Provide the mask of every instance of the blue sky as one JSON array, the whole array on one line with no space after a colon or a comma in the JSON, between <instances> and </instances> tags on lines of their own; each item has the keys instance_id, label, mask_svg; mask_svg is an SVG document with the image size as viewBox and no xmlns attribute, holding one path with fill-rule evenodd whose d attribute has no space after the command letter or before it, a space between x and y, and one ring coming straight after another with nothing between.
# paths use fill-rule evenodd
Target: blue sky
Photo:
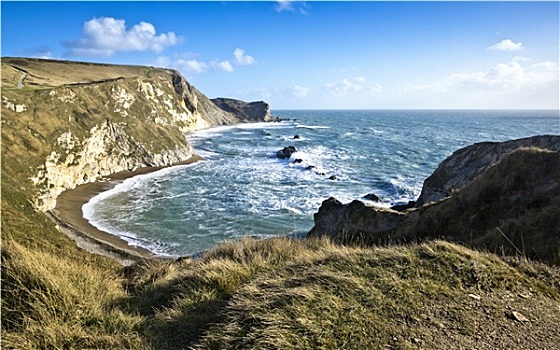
<instances>
[{"instance_id":1,"label":"blue sky","mask_svg":"<svg viewBox=\"0 0 560 350\"><path fill-rule=\"evenodd\" d=\"M265 100L275 109L321 109L452 108L559 109L559 2L208 2L19 2L1 1L2 56L21 56L123 64L151 65L178 69L198 88L210 97L231 97L246 100Z\"/></svg>"}]
</instances>

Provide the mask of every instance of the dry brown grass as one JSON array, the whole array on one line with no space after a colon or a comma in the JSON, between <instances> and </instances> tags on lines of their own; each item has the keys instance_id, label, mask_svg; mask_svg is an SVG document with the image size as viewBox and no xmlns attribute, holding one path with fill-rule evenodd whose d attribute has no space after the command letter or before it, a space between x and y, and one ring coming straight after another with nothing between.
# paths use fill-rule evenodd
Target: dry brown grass
<instances>
[{"instance_id":1,"label":"dry brown grass","mask_svg":"<svg viewBox=\"0 0 560 350\"><path fill-rule=\"evenodd\" d=\"M25 180L54 148L55 129L87 132L101 115L95 112L95 102L91 95L77 93L81 103L72 106L47 98L48 90L25 90L16 97L18 101L37 108L32 113L3 115L2 142L2 349L128 349L247 348L270 349L301 348L350 349L479 348L552 349L560 343L559 325L560 273L559 268L517 259L503 260L496 255L478 252L442 241L382 248L338 245L328 240L294 240L285 238L257 241L249 239L224 244L208 252L201 259L176 261L148 261L125 269L108 259L82 251L58 230L46 216L34 210L32 203L35 192ZM78 71L70 72L56 83L106 78L95 75L85 65ZM39 87L50 77L41 73L28 79ZM511 311L521 312L530 322L520 322L511 318ZM56 115L73 116L74 124L68 125ZM138 132L140 137L155 137L142 134L142 122L129 132ZM10 81L19 78L16 71L2 77ZM117 75L129 74L121 69Z\"/></svg>"},{"instance_id":2,"label":"dry brown grass","mask_svg":"<svg viewBox=\"0 0 560 350\"><path fill-rule=\"evenodd\" d=\"M84 84L122 78L151 78L161 73L160 70L142 66L91 64L93 63L57 60L6 58L2 58L2 89L17 88L17 82L21 75L22 70L31 73L24 79L24 86L28 88L49 88L74 84Z\"/></svg>"}]
</instances>

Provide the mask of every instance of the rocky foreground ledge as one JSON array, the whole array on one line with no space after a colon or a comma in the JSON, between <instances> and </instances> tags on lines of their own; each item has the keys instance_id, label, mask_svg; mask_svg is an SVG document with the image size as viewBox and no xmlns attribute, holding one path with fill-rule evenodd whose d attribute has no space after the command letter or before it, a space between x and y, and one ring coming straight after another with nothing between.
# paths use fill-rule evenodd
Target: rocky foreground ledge
<instances>
[{"instance_id":1,"label":"rocky foreground ledge","mask_svg":"<svg viewBox=\"0 0 560 350\"><path fill-rule=\"evenodd\" d=\"M425 182L416 207L400 212L393 210L369 205L357 200L345 205L333 198L326 199L314 217L315 224L308 237L328 236L341 243L381 244L413 242L441 238L498 253L519 255L553 264L560 264L560 136L544 135L498 143L478 143L459 150L440 164L437 169Z\"/></svg>"}]
</instances>

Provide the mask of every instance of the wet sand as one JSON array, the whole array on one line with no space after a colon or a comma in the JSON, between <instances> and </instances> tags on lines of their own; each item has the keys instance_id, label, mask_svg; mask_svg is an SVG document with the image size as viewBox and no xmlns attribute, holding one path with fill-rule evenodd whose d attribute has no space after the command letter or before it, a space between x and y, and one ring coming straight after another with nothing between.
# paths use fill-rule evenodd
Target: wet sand
<instances>
[{"instance_id":1,"label":"wet sand","mask_svg":"<svg viewBox=\"0 0 560 350\"><path fill-rule=\"evenodd\" d=\"M146 167L131 171L124 171L110 175L96 182L79 185L75 189L67 190L58 196L56 207L47 213L58 225L59 229L76 241L80 247L94 253L117 259L121 264L128 265L143 259L162 258L143 248L133 246L119 237L100 230L93 226L83 217L82 206L95 196L103 192L111 189L125 180L132 177L157 171L167 167ZM171 166L190 164L202 160L200 156L193 156L187 160Z\"/></svg>"}]
</instances>

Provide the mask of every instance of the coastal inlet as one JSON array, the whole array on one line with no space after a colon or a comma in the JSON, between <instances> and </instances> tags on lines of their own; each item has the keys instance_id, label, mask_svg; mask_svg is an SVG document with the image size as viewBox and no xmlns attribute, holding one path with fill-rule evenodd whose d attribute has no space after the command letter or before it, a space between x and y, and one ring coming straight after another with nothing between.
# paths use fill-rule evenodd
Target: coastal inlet
<instances>
[{"instance_id":1,"label":"coastal inlet","mask_svg":"<svg viewBox=\"0 0 560 350\"><path fill-rule=\"evenodd\" d=\"M346 203L373 193L379 198L378 205L388 206L405 203L418 197L424 180L433 172L439 163L457 149L480 141L502 141L539 134L557 133L557 116L554 112L536 111L274 111L274 115L284 118L283 122L243 124L213 128L187 134L188 139L205 161L164 169L157 172L128 179L111 190L95 197L83 207L85 218L100 229L117 235L132 244L147 248L160 255L173 256L191 255L207 249L222 241L249 236L264 238L279 235L304 235L313 227L313 217L324 200L332 196Z\"/></svg>"}]
</instances>

